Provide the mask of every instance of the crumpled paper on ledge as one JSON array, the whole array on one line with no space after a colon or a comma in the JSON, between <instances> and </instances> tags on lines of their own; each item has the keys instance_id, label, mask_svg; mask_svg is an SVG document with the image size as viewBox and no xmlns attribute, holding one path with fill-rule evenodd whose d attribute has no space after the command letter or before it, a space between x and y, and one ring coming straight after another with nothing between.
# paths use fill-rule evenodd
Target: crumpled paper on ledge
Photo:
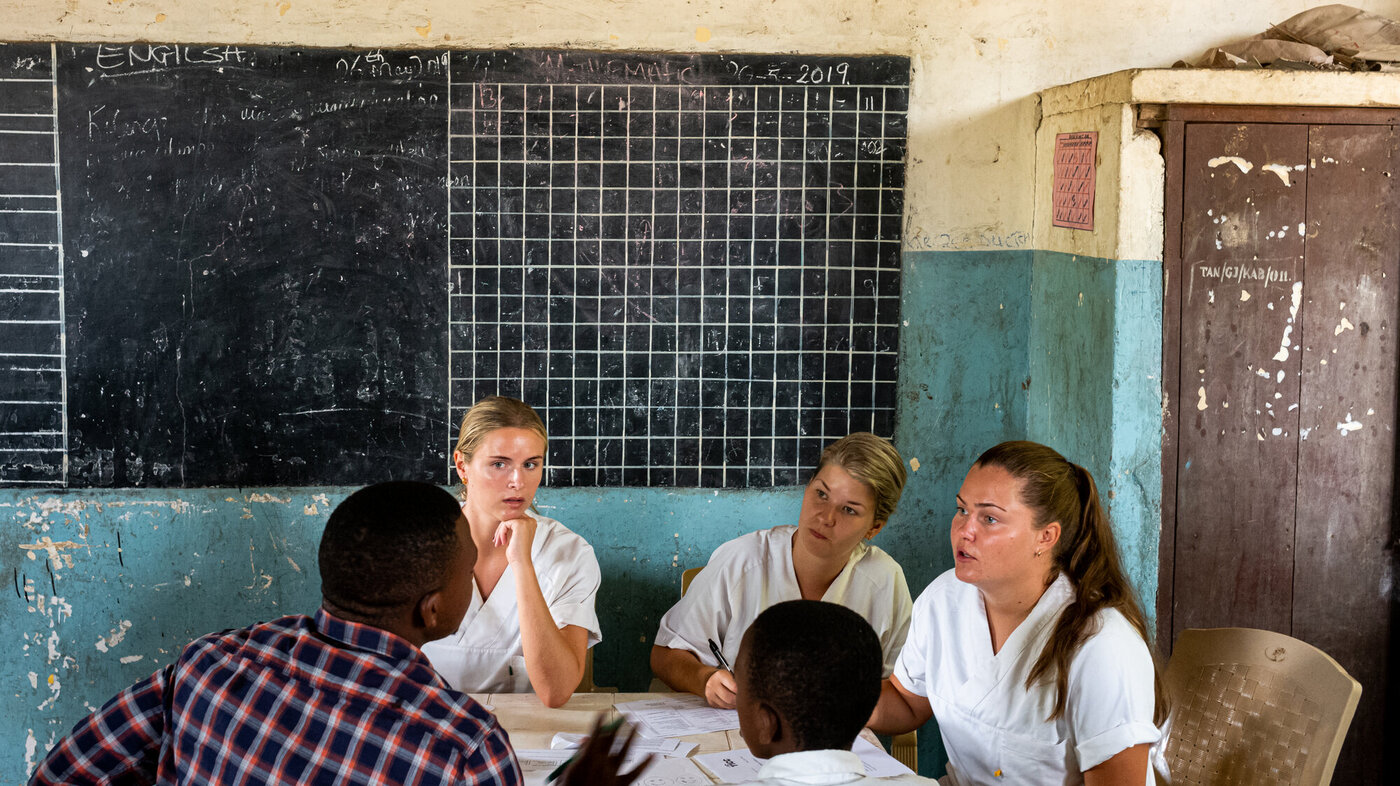
<instances>
[{"instance_id":1,"label":"crumpled paper on ledge","mask_svg":"<svg viewBox=\"0 0 1400 786\"><path fill-rule=\"evenodd\" d=\"M1216 68L1253 68L1382 71L1400 70L1400 22L1343 4L1330 4L1302 12L1253 37L1209 50L1194 64L1178 62L1177 67L1190 66Z\"/></svg>"}]
</instances>

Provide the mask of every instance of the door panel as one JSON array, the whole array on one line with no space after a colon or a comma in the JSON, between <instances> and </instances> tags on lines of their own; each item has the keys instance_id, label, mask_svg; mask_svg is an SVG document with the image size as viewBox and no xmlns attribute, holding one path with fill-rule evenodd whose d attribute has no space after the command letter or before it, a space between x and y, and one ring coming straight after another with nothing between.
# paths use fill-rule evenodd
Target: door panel
<instances>
[{"instance_id":1,"label":"door panel","mask_svg":"<svg viewBox=\"0 0 1400 786\"><path fill-rule=\"evenodd\" d=\"M1390 536L1394 495L1396 343L1394 334L1400 300L1397 278L1400 252L1400 172L1395 169L1396 131L1388 126L1312 126L1309 157L1310 190L1306 260L1308 272L1302 328L1303 383L1300 416L1293 634L1333 655L1363 686L1361 703L1342 754L1337 783L1344 772L1364 773L1363 751L1380 749L1384 743L1382 723L1386 690L1386 655L1390 638Z\"/></svg>"},{"instance_id":2,"label":"door panel","mask_svg":"<svg viewBox=\"0 0 1400 786\"><path fill-rule=\"evenodd\" d=\"M1243 626L1292 631L1293 557L1300 355L1296 349L1307 193L1307 125L1188 125L1184 148L1182 234L1180 387L1178 401L1177 530L1175 553L1173 636L1185 628Z\"/></svg>"}]
</instances>

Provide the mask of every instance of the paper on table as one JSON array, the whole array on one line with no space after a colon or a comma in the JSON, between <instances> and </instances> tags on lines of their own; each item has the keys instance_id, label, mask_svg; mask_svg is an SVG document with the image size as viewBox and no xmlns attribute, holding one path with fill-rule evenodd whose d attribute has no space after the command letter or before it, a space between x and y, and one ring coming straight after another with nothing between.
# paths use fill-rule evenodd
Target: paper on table
<instances>
[{"instance_id":1,"label":"paper on table","mask_svg":"<svg viewBox=\"0 0 1400 786\"><path fill-rule=\"evenodd\" d=\"M574 754L573 750L516 750L515 753L527 786L544 786L547 776Z\"/></svg>"},{"instance_id":2,"label":"paper on table","mask_svg":"<svg viewBox=\"0 0 1400 786\"><path fill-rule=\"evenodd\" d=\"M694 755L693 760L701 765L723 783L743 783L755 780L763 761L754 756L745 747L728 751Z\"/></svg>"},{"instance_id":3,"label":"paper on table","mask_svg":"<svg viewBox=\"0 0 1400 786\"><path fill-rule=\"evenodd\" d=\"M669 757L686 757L698 747L698 743L689 743L676 739L649 737L638 732L633 738L632 747L628 750L633 753L655 753ZM577 748L588 738L587 734L560 732L551 739L551 749Z\"/></svg>"},{"instance_id":4,"label":"paper on table","mask_svg":"<svg viewBox=\"0 0 1400 786\"><path fill-rule=\"evenodd\" d=\"M694 760L702 765L724 783L743 783L757 779L759 771L765 761L753 755L748 749L740 748L731 751L695 755ZM913 773L909 768L888 754L883 748L858 736L852 750L860 759L868 777L880 778Z\"/></svg>"},{"instance_id":5,"label":"paper on table","mask_svg":"<svg viewBox=\"0 0 1400 786\"><path fill-rule=\"evenodd\" d=\"M690 759L655 756L636 782L654 786L703 786L710 783L709 779ZM545 786L547 777L576 752L570 749L548 750L516 750L516 756L521 768L526 786ZM622 766L624 772L636 767L644 755L631 749Z\"/></svg>"},{"instance_id":6,"label":"paper on table","mask_svg":"<svg viewBox=\"0 0 1400 786\"><path fill-rule=\"evenodd\" d=\"M655 757L635 782L649 786L709 786L710 780L704 773L690 758Z\"/></svg>"},{"instance_id":7,"label":"paper on table","mask_svg":"<svg viewBox=\"0 0 1400 786\"><path fill-rule=\"evenodd\" d=\"M739 728L737 711L710 708L701 697L688 694L677 694L673 697L635 701L617 704L616 709L637 725L642 732L651 737L677 737Z\"/></svg>"},{"instance_id":8,"label":"paper on table","mask_svg":"<svg viewBox=\"0 0 1400 786\"><path fill-rule=\"evenodd\" d=\"M888 753L883 747L858 736L852 749L860 758L865 768L867 777L879 778L915 773L911 769Z\"/></svg>"}]
</instances>

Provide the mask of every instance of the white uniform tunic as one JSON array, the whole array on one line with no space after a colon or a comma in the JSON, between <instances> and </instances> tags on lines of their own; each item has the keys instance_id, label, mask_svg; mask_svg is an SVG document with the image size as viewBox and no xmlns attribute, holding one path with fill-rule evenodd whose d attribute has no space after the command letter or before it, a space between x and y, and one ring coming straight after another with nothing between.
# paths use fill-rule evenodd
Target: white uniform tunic
<instances>
[{"instance_id":1,"label":"white uniform tunic","mask_svg":"<svg viewBox=\"0 0 1400 786\"><path fill-rule=\"evenodd\" d=\"M797 527L786 525L743 535L718 547L703 571L696 576L686 594L662 618L655 645L694 652L703 663L716 665L707 640L714 639L731 665L735 663L743 634L761 612L776 603L802 598L792 560L792 539ZM909 629L912 601L901 566L880 548L861 542L821 599L853 609L870 623L880 639L884 658L884 674L888 677Z\"/></svg>"},{"instance_id":2,"label":"white uniform tunic","mask_svg":"<svg viewBox=\"0 0 1400 786\"><path fill-rule=\"evenodd\" d=\"M747 782L743 786L843 786L847 784L918 786L936 786L936 781L910 774L875 779L867 776L862 762L854 752L838 750L814 750L777 755L767 760L760 768L757 780Z\"/></svg>"},{"instance_id":3,"label":"white uniform tunic","mask_svg":"<svg viewBox=\"0 0 1400 786\"><path fill-rule=\"evenodd\" d=\"M439 673L455 689L471 693L532 692L523 655L514 573L515 567L509 564L485 603L474 579L471 604L458 631L442 639L424 644L422 649ZM531 557L545 601L558 628L574 625L587 629L589 648L601 640L599 623L595 611L595 599L602 575L592 547L581 537L551 518L531 514L538 522L531 548Z\"/></svg>"},{"instance_id":4,"label":"white uniform tunic","mask_svg":"<svg viewBox=\"0 0 1400 786\"><path fill-rule=\"evenodd\" d=\"M933 581L917 600L910 633L894 674L907 689L929 699L950 760L944 782L959 786L979 784L1083 784L1082 773L1130 747L1159 740L1159 732L1154 723L1154 667L1145 641L1116 609L1099 612L1100 627L1082 645L1071 661L1066 712L1053 722L1048 721L1054 703L1055 681L1043 681L1027 691L1026 679L1050 635L1062 609L1072 601L1075 593L1067 577L1060 575L994 656L984 604L978 588L958 580L951 569ZM1153 783L1150 766L1145 784Z\"/></svg>"}]
</instances>

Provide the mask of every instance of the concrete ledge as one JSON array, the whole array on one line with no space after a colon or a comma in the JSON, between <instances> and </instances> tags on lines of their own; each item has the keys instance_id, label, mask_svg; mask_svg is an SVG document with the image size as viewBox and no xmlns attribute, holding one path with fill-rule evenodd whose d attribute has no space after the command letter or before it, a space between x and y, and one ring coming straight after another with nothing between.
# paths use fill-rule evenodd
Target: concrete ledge
<instances>
[{"instance_id":1,"label":"concrete ledge","mask_svg":"<svg viewBox=\"0 0 1400 786\"><path fill-rule=\"evenodd\" d=\"M1400 73L1368 73L1260 70L1170 69L1134 69L1116 72L1047 89L1040 93L1043 117L1084 110L1107 104L1194 103L1253 105L1376 107L1400 107Z\"/></svg>"}]
</instances>

